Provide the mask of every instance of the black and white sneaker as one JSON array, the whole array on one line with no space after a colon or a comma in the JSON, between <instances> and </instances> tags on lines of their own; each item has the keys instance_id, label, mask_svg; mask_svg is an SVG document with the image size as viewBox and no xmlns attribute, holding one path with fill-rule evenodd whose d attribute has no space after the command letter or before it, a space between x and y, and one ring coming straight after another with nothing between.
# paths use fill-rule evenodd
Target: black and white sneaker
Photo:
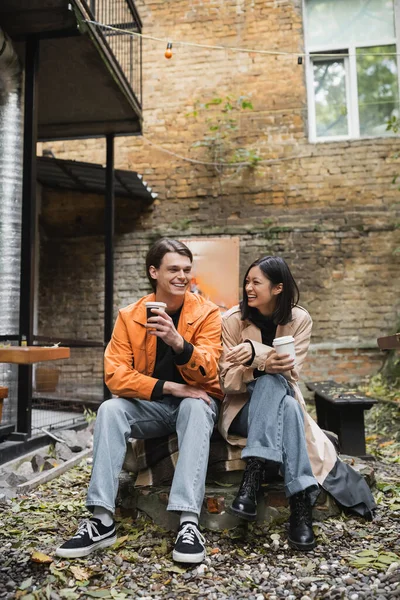
<instances>
[{"instance_id":1,"label":"black and white sneaker","mask_svg":"<svg viewBox=\"0 0 400 600\"><path fill-rule=\"evenodd\" d=\"M86 556L95 550L113 545L117 539L115 527L114 523L107 527L101 523L100 519L92 518L84 521L79 527L75 535L55 550L56 555L66 558L77 558Z\"/></svg>"},{"instance_id":2,"label":"black and white sneaker","mask_svg":"<svg viewBox=\"0 0 400 600\"><path fill-rule=\"evenodd\" d=\"M199 530L196 524L188 521L181 524L180 528L179 528L172 556L173 560L177 562L188 563L201 563L204 559L206 555L205 544L205 539Z\"/></svg>"}]
</instances>

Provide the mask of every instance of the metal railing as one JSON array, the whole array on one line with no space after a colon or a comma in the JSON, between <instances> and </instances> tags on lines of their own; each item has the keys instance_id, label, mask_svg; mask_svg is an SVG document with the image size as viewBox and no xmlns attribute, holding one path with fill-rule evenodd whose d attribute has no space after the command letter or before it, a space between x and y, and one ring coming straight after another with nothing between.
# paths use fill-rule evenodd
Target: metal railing
<instances>
[{"instance_id":1,"label":"metal railing","mask_svg":"<svg viewBox=\"0 0 400 600\"><path fill-rule=\"evenodd\" d=\"M140 36L135 36L129 35L128 31L141 33L142 27L141 21L133 0L87 0L88 7L92 15L94 21L126 31L114 31L105 27L98 26L98 29L119 63L125 77L135 95L140 106L142 103L142 40Z\"/></svg>"}]
</instances>

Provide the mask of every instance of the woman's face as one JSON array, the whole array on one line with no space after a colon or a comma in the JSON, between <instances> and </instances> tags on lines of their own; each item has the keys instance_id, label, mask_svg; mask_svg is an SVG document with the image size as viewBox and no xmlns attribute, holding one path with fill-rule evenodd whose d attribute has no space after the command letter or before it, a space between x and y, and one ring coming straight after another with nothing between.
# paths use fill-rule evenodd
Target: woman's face
<instances>
[{"instance_id":1,"label":"woman's face","mask_svg":"<svg viewBox=\"0 0 400 600\"><path fill-rule=\"evenodd\" d=\"M245 281L245 289L247 294L249 307L258 309L262 314L267 315L272 314L276 306L277 297L281 292L283 288L282 284L273 285L271 281L265 276L259 266L255 266L250 269Z\"/></svg>"}]
</instances>

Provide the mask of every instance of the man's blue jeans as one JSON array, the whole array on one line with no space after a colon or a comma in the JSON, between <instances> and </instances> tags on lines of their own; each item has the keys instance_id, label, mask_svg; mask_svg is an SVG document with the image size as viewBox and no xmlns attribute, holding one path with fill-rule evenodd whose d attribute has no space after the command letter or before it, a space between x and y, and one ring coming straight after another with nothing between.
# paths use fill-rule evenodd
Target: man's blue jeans
<instances>
[{"instance_id":1,"label":"man's blue jeans","mask_svg":"<svg viewBox=\"0 0 400 600\"><path fill-rule=\"evenodd\" d=\"M311 486L318 488L318 484L313 475L306 445L303 414L300 406L293 396L293 391L286 379L280 374L266 374L248 384L249 400L233 421L229 431L247 438L247 443L242 452L242 458L256 457L279 463L284 477L285 491L287 497L297 493Z\"/></svg>"},{"instance_id":2,"label":"man's blue jeans","mask_svg":"<svg viewBox=\"0 0 400 600\"><path fill-rule=\"evenodd\" d=\"M179 455L169 497L168 510L200 513L204 496L206 474L209 454L210 438L218 416L218 406L216 401L211 398L211 405L207 405L203 400L190 398L178 398L171 396L165 396L162 401L129 400L120 398L108 400L101 404L97 416L94 435L93 464L86 505L90 510L95 506L101 506L114 513L115 501L118 490L118 478L122 468L129 438L144 439L156 438L176 432L178 437Z\"/></svg>"}]
</instances>

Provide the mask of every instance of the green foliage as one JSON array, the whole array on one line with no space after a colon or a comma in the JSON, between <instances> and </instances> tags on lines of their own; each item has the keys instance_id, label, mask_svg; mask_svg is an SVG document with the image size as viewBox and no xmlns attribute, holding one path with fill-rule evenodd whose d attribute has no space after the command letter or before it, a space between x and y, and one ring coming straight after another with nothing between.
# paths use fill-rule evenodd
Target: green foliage
<instances>
[{"instance_id":1,"label":"green foliage","mask_svg":"<svg viewBox=\"0 0 400 600\"><path fill-rule=\"evenodd\" d=\"M244 111L253 110L253 104L247 96L241 96L237 98L227 97L216 97L204 103L196 102L194 110L186 115L187 118L192 118L204 124L204 133L202 138L193 143L192 148L205 147L209 153L210 162L216 163L215 167L217 172L221 172L221 166L217 163L227 163L225 166L255 168L261 160L257 149L237 145L236 139L239 134L239 128L240 116Z\"/></svg>"},{"instance_id":2,"label":"green foliage","mask_svg":"<svg viewBox=\"0 0 400 600\"><path fill-rule=\"evenodd\" d=\"M84 411L84 417L88 424L90 424L96 420L96 412L92 410L89 408L85 408Z\"/></svg>"},{"instance_id":3,"label":"green foliage","mask_svg":"<svg viewBox=\"0 0 400 600\"><path fill-rule=\"evenodd\" d=\"M400 463L400 388L398 379L390 381L386 379L383 373L381 373L371 378L359 388L365 395L379 399L379 402L368 411L365 415L367 452L372 455L385 462L392 463Z\"/></svg>"},{"instance_id":4,"label":"green foliage","mask_svg":"<svg viewBox=\"0 0 400 600\"><path fill-rule=\"evenodd\" d=\"M183 231L188 230L192 222L192 220L187 218L183 218L185 219L178 220L171 223L171 227L174 229L179 229L177 230Z\"/></svg>"},{"instance_id":5,"label":"green foliage","mask_svg":"<svg viewBox=\"0 0 400 600\"><path fill-rule=\"evenodd\" d=\"M386 130L389 131L393 131L393 133L398 133L400 128L400 119L395 116L391 116L388 120ZM397 158L397 156L394 157Z\"/></svg>"}]
</instances>

